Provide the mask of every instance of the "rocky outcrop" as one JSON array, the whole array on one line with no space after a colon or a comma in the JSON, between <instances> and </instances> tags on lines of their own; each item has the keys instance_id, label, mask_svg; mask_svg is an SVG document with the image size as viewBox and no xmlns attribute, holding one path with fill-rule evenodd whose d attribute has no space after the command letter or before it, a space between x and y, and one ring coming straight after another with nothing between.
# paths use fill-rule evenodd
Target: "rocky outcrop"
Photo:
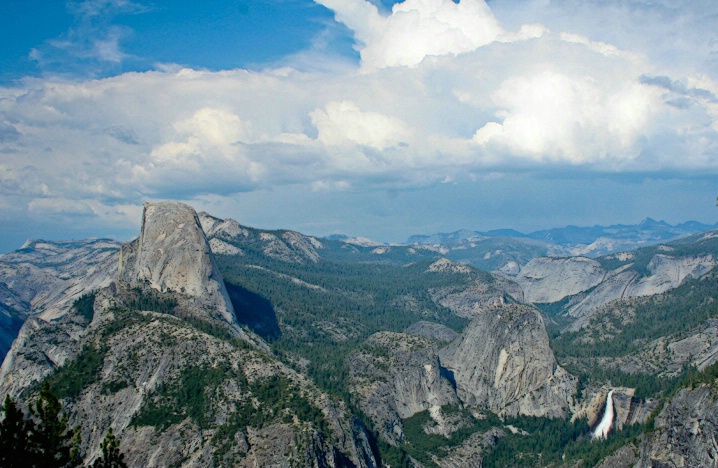
<instances>
[{"instance_id":1,"label":"rocky outcrop","mask_svg":"<svg viewBox=\"0 0 718 468\"><path fill-rule=\"evenodd\" d=\"M698 370L702 370L718 361L718 319L710 319L698 327L688 331L658 338L646 343L640 350L625 356L600 359L602 363L621 370L627 373L637 373L659 374L665 377L673 377L678 375L688 366L695 366ZM624 309L629 310L631 304L625 304Z\"/></svg>"},{"instance_id":2,"label":"rocky outcrop","mask_svg":"<svg viewBox=\"0 0 718 468\"><path fill-rule=\"evenodd\" d=\"M457 338L459 334L450 328L444 325L438 323L425 321L420 321L408 327L405 331L406 334L421 336L442 343L448 343Z\"/></svg>"},{"instance_id":3,"label":"rocky outcrop","mask_svg":"<svg viewBox=\"0 0 718 468\"><path fill-rule=\"evenodd\" d=\"M81 380L83 387L63 396L66 408L71 415L70 424L80 427L82 448L88 463L100 454L99 444L110 426L120 438L128 466L135 467L183 466L188 467L233 466L269 466L293 461L301 466L339 466L342 459L362 467L376 466L365 432L343 405L322 393L304 378L249 342L225 339L197 329L178 317L162 313L133 311L122 305L132 290L107 289L97 292L93 321L88 324L72 310L56 322L37 321L37 328L24 327L18 346L22 360L14 362L14 372L3 375L2 390L23 400L33 388L33 379L24 379L29 373L50 375L55 388L66 388L62 382ZM89 353L96 355L93 374L74 375L71 366L58 369L57 363L69 364ZM68 337L68 330L80 333L76 340Z\"/></svg>"},{"instance_id":4,"label":"rocky outcrop","mask_svg":"<svg viewBox=\"0 0 718 468\"><path fill-rule=\"evenodd\" d=\"M522 268L520 272L514 279L521 287L524 293L524 301L532 303L549 303L556 302L568 296L572 296L587 290L599 284L605 279L606 273L598 261L583 257L561 258L540 257L532 260Z\"/></svg>"},{"instance_id":5,"label":"rocky outcrop","mask_svg":"<svg viewBox=\"0 0 718 468\"><path fill-rule=\"evenodd\" d=\"M80 241L56 241L28 240L19 250L0 256L0 361L4 358L24 321L30 316L39 316L45 321L59 318L68 311L76 299L87 292L107 286L113 280L120 243L105 239L88 239Z\"/></svg>"},{"instance_id":6,"label":"rocky outcrop","mask_svg":"<svg viewBox=\"0 0 718 468\"><path fill-rule=\"evenodd\" d=\"M510 287L511 283L502 279L492 279L481 278L471 283L430 290L431 297L434 302L449 309L455 314L461 317L471 318L481 314L488 310L504 304L513 297L510 293L517 293Z\"/></svg>"},{"instance_id":7,"label":"rocky outcrop","mask_svg":"<svg viewBox=\"0 0 718 468\"><path fill-rule=\"evenodd\" d=\"M582 257L560 258L545 257L533 259L515 275L504 272L505 276L519 284L523 292L525 302L534 303L552 303L571 298L566 308L568 315L577 319L573 322L569 331L575 331L587 325L595 312L601 307L613 301L621 299L659 294L680 286L689 278L700 278L717 266L715 254L711 253L684 255L676 254L673 247L662 245L640 254L649 256L650 260L638 259L635 252L627 252L613 255L600 259L607 265L617 266L605 269L599 261ZM643 261L643 267L635 265Z\"/></svg>"},{"instance_id":8,"label":"rocky outcrop","mask_svg":"<svg viewBox=\"0 0 718 468\"><path fill-rule=\"evenodd\" d=\"M616 450L615 452L602 460L601 463L596 466L596 468L633 468L638 461L639 451L635 445L630 444Z\"/></svg>"},{"instance_id":9,"label":"rocky outcrop","mask_svg":"<svg viewBox=\"0 0 718 468\"><path fill-rule=\"evenodd\" d=\"M653 295L661 293L678 286L688 278L699 278L713 269L717 265L714 255L706 255L675 257L657 253L648 264L649 275L628 286L625 295L629 297Z\"/></svg>"},{"instance_id":10,"label":"rocky outcrop","mask_svg":"<svg viewBox=\"0 0 718 468\"><path fill-rule=\"evenodd\" d=\"M453 273L468 274L472 272L472 268L464 264L453 261L446 258L442 258L432 263L427 269L426 272L443 273Z\"/></svg>"},{"instance_id":11,"label":"rocky outcrop","mask_svg":"<svg viewBox=\"0 0 718 468\"><path fill-rule=\"evenodd\" d=\"M25 322L6 357L0 369L0 395L8 394L15 398L22 397L39 382L67 362L76 356L80 348L79 336L83 333L86 324L79 318L68 312L58 320L49 322L32 316Z\"/></svg>"},{"instance_id":12,"label":"rocky outcrop","mask_svg":"<svg viewBox=\"0 0 718 468\"><path fill-rule=\"evenodd\" d=\"M662 467L718 467L718 400L714 385L701 385L695 388L681 390L667 404L655 419L655 430L647 435L643 441L641 448L640 461L636 466L643 468Z\"/></svg>"},{"instance_id":13,"label":"rocky outcrop","mask_svg":"<svg viewBox=\"0 0 718 468\"><path fill-rule=\"evenodd\" d=\"M292 231L267 231L244 227L232 219L225 220L214 217L202 212L199 216L200 222L215 253L226 255L243 255L246 249L274 259L289 263L316 263L320 258L320 251L325 247L318 239Z\"/></svg>"},{"instance_id":14,"label":"rocky outcrop","mask_svg":"<svg viewBox=\"0 0 718 468\"><path fill-rule=\"evenodd\" d=\"M232 219L225 220L212 216L205 212L200 212L198 215L202 229L207 237L209 238L217 236L227 238L229 239L250 236L250 231L242 226L236 221Z\"/></svg>"},{"instance_id":15,"label":"rocky outcrop","mask_svg":"<svg viewBox=\"0 0 718 468\"><path fill-rule=\"evenodd\" d=\"M571 326L571 330L577 330L589 323L593 312L597 311L601 307L613 301L623 298L628 285L635 281L639 275L634 270L627 270L618 272L607 278L597 286L589 293L578 297L571 303L568 309L568 315L578 319Z\"/></svg>"},{"instance_id":16,"label":"rocky outcrop","mask_svg":"<svg viewBox=\"0 0 718 468\"><path fill-rule=\"evenodd\" d=\"M373 466L373 461L363 429L356 426L346 409L329 398L302 377L259 349L225 341L187 326L182 320L162 314L144 313L120 331L104 338L107 350L97 380L86 386L73 402L74 419L83 426L83 443L92 458L104 433L100 428L113 427L123 441L122 447L130 466L216 466L218 462L228 466L268 466L294 461L302 466L336 466L335 451L359 466ZM98 310L97 329L83 340L91 343L106 332L108 324L127 319L112 312ZM200 389L202 399L183 401L182 396L188 387ZM302 408L317 408L314 420L309 422ZM163 414L163 408L171 408L171 413L152 419L153 412ZM324 428L316 424L320 417L327 423ZM220 429L224 431L224 438L214 438ZM252 413L262 414L262 418L252 418ZM273 388L275 393L269 393L262 388ZM252 412L246 413L247 404Z\"/></svg>"},{"instance_id":17,"label":"rocky outcrop","mask_svg":"<svg viewBox=\"0 0 718 468\"><path fill-rule=\"evenodd\" d=\"M579 395L580 399L571 405L572 420L586 418L589 425L593 428L597 426L606 406L607 395L612 391L614 415L612 430L621 430L627 426L644 423L658 404L658 400L653 399L641 400L634 398L635 388L619 387L610 387L605 385L597 388L593 387L584 390L583 395Z\"/></svg>"},{"instance_id":18,"label":"rocky outcrop","mask_svg":"<svg viewBox=\"0 0 718 468\"><path fill-rule=\"evenodd\" d=\"M647 265L648 275L643 275L633 269L624 267L610 273L605 280L586 296L571 306L568 311L569 315L581 319L573 325L572 330L585 325L593 314L598 308L615 300L625 298L648 296L659 294L680 286L687 278L699 278L713 269L717 263L713 255L674 257L661 254L656 254Z\"/></svg>"},{"instance_id":19,"label":"rocky outcrop","mask_svg":"<svg viewBox=\"0 0 718 468\"><path fill-rule=\"evenodd\" d=\"M211 249L203 231L198 217L193 208L179 202L162 202L160 203L146 203L144 208L141 233L137 241L122 248L119 259L118 278L134 286L147 286L161 292L177 292L192 299L195 304L217 312L229 323L236 323L236 318L224 284L213 258Z\"/></svg>"},{"instance_id":20,"label":"rocky outcrop","mask_svg":"<svg viewBox=\"0 0 718 468\"><path fill-rule=\"evenodd\" d=\"M566 415L569 404L576 387L575 379L557 364L549 345L548 339L541 316L534 308L520 305L503 305L478 315L466 328L460 337L441 350L439 354L443 365L453 373L459 397L467 404L481 406L498 413L513 415L520 414L535 416L562 417Z\"/></svg>"},{"instance_id":21,"label":"rocky outcrop","mask_svg":"<svg viewBox=\"0 0 718 468\"><path fill-rule=\"evenodd\" d=\"M460 445L447 450L447 454L442 458L434 461L440 468L481 468L484 466L482 460L484 454L494 446L499 438L505 435L503 429L493 428L485 432L478 432L469 437L466 441Z\"/></svg>"},{"instance_id":22,"label":"rocky outcrop","mask_svg":"<svg viewBox=\"0 0 718 468\"><path fill-rule=\"evenodd\" d=\"M402 441L403 433L401 420L433 407L459 403L452 383L442 371L435 344L427 338L406 334L387 332L379 332L369 337L363 345L348 358L349 378L349 390L359 398L360 407L371 418L382 437L397 446Z\"/></svg>"}]
</instances>

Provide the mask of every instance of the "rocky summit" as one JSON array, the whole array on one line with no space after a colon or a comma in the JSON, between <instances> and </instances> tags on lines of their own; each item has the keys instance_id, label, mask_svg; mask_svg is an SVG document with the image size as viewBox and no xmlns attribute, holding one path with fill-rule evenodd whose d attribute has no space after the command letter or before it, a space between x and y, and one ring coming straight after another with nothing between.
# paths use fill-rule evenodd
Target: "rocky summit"
<instances>
[{"instance_id":1,"label":"rocky summit","mask_svg":"<svg viewBox=\"0 0 718 468\"><path fill-rule=\"evenodd\" d=\"M30 240L19 250L0 257L0 345L8 351L0 369L0 395L14 398L26 414L45 383L59 399L69 424L78 429L77 448L86 466L101 457L101 441L111 427L129 467L309 466L314 467L583 467L716 466L716 428L718 371L717 236L714 231L598 257L554 256L536 240L508 242L498 237L461 239L452 245L388 245L342 238L321 239L288 230L261 230L199 212L180 202L146 203L138 239L124 244L102 239L55 242ZM491 273L474 267L479 242L483 247Z\"/></svg>"},{"instance_id":2,"label":"rocky summit","mask_svg":"<svg viewBox=\"0 0 718 468\"><path fill-rule=\"evenodd\" d=\"M480 405L499 413L518 414L533 416L564 417L575 392L575 381L564 369L558 366L549 345L548 338L540 314L534 309L520 305L504 305L479 315L468 324L461 336L442 349L439 354L444 365L452 374L456 382L458 396L468 405Z\"/></svg>"},{"instance_id":3,"label":"rocky summit","mask_svg":"<svg viewBox=\"0 0 718 468\"><path fill-rule=\"evenodd\" d=\"M160 292L175 292L192 299L195 306L202 307L213 313L218 313L229 323L234 323L236 318L221 275L216 266L210 246L202 229L198 215L190 206L176 202L164 202L160 203L146 203L144 207L141 233L137 240L121 248L118 267L118 278L133 286L146 286Z\"/></svg>"}]
</instances>

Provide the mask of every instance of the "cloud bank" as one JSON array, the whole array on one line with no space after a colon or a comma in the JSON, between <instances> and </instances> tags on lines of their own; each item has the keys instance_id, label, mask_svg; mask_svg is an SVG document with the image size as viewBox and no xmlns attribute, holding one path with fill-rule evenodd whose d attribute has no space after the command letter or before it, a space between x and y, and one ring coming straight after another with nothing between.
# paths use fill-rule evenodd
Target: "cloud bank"
<instances>
[{"instance_id":1,"label":"cloud bank","mask_svg":"<svg viewBox=\"0 0 718 468\"><path fill-rule=\"evenodd\" d=\"M336 20L352 30L361 59L357 66L305 72L291 66L254 71L240 69L215 72L178 68L124 74L97 80L27 79L17 86L0 88L0 196L4 205L25 207L36 213L79 211L113 223L135 222L135 206L148 197L191 199L293 185L312 191L396 190L467 181L501 173L572 170L599 173L718 172L718 81L709 74L667 67L645 54L570 30L556 30L535 22L504 26L483 0L406 0L384 14L367 0L314 0L334 12ZM93 18L105 3L93 2L81 11L85 18ZM140 8L131 2L106 2L111 8ZM111 46L105 60L122 59L122 52Z\"/></svg>"}]
</instances>

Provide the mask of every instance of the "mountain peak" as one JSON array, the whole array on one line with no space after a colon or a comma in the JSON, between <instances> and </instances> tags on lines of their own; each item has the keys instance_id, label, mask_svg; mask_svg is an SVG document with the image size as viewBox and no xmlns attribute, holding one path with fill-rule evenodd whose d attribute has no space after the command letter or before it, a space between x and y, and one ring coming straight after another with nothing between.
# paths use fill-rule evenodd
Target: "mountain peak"
<instances>
[{"instance_id":1,"label":"mountain peak","mask_svg":"<svg viewBox=\"0 0 718 468\"><path fill-rule=\"evenodd\" d=\"M211 249L203 231L198 215L192 207L178 202L161 202L159 203L145 203L140 237L135 241L122 247L118 267L118 276L132 285L148 285L153 289L163 292L171 291L187 296L196 302L218 310L226 322L236 323L235 315L221 276L214 261Z\"/></svg>"},{"instance_id":2,"label":"mountain peak","mask_svg":"<svg viewBox=\"0 0 718 468\"><path fill-rule=\"evenodd\" d=\"M638 226L642 228L651 228L660 226L663 227L671 227L669 224L662 220L661 221L657 221L649 217L646 218L640 222Z\"/></svg>"}]
</instances>

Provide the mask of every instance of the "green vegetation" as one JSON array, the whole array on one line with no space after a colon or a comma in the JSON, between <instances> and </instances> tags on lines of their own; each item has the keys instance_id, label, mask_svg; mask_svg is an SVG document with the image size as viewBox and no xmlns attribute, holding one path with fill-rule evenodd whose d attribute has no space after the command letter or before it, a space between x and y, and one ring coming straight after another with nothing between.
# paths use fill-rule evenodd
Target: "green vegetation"
<instances>
[{"instance_id":1,"label":"green vegetation","mask_svg":"<svg viewBox=\"0 0 718 468\"><path fill-rule=\"evenodd\" d=\"M568 296L563 299L559 301L552 303L535 303L534 305L540 310L547 316L555 320L560 320L563 316L564 311L574 296Z\"/></svg>"},{"instance_id":2,"label":"green vegetation","mask_svg":"<svg viewBox=\"0 0 718 468\"><path fill-rule=\"evenodd\" d=\"M75 358L67 362L61 367L51 376L47 379L47 383L53 387L56 393L59 398L74 398L78 396L82 390L99 379L99 372L101 369L106 352L106 348L102 347L99 348L91 344L85 346Z\"/></svg>"},{"instance_id":3,"label":"green vegetation","mask_svg":"<svg viewBox=\"0 0 718 468\"><path fill-rule=\"evenodd\" d=\"M243 256L218 256L218 263L239 320L268 341L275 356L305 373L323 390L345 401L355 416L371 430L368 418L360 412L348 390L347 357L376 331L400 331L420 320L431 320L461 331L468 321L436 303L432 296L438 290L458 291L478 280L488 284L495 280L487 273L476 271L467 274L426 272L436 255L428 252L410 256L407 249L390 249L386 255L368 255L368 249L332 242L319 262L290 263L268 258L261 250L264 243L241 245ZM242 371L228 362L206 363L199 359L191 366L177 370L149 392L143 406L130 423L134 426L151 426L160 430L189 419L201 429L215 429L211 442L218 464L233 447L236 435L276 423L295 424L323 432L330 440L335 437L323 414L302 388L287 377L276 375L249 381ZM660 396L664 402L680 389L718 380L718 363L702 372L687 367L677 378L665 379L654 375L632 374L593 365L596 357L620 357L639 351L650 339L686 332L718 316L718 303L713 299L718 275L713 274L700 280L691 280L675 290L659 296L634 299L619 305L630 307L630 315L608 309L595 319L589 331L561 334L557 331L570 321L563 313L573 297L556 303L537 305L559 325L550 330L552 347L560 361L570 357L579 364L569 370L579 377L579 390L591 381L636 388L636 398ZM485 448L484 467L543 466L574 463L588 468L653 426L653 418L645 426L633 425L598 442L591 439L587 422L521 416L502 421L492 412L479 419L466 410L446 405L441 411L454 431L447 437L425 431L435 424L426 410L403 421L404 441L396 448L372 435L370 444L385 466L409 467L411 458L431 468L453 448L493 428L504 428L505 436L498 438L493 448ZM105 325L97 342L101 343L124 328L160 320L183 327L190 327L243 349L251 346L234 337L227 324L199 317L179 306L173 296L144 287L128 290L121 306L112 310L115 319ZM61 398L76 398L84 388L98 381L107 350L101 345L89 344L47 380L43 389L53 387ZM0 424L0 447L23 453L18 437L5 440L5 433L32 434L40 423L26 422L11 401L6 400L4 420ZM632 261L634 270L646 276L656 248L638 249L633 260L623 262L614 257L599 259L604 268L614 269ZM110 429L102 445L103 457L92 466L124 466L117 441ZM43 392L45 403L31 407L36 421L53 417L66 424L57 404ZM94 292L77 299L73 309L89 323L94 318ZM111 395L133 384L119 371L115 379L105 382L100 392ZM60 425L51 430L61 433L70 456L78 457L68 438L76 433ZM224 393L230 383L234 393L236 400L227 401ZM697 247L676 245L675 252L680 255ZM155 312L174 316L160 316L139 311ZM520 429L515 434L505 424Z\"/></svg>"},{"instance_id":4,"label":"green vegetation","mask_svg":"<svg viewBox=\"0 0 718 468\"><path fill-rule=\"evenodd\" d=\"M663 249L660 245L641 248L635 250L631 252L632 256L624 261L619 259L617 255L610 255L602 257L596 259L604 269L611 271L628 264L632 264L631 269L639 274L643 276L650 276L650 272L647 266L657 253L670 257L682 257L701 256L718 252L718 239L714 238L704 239L696 243L696 236L690 236L690 237L667 243L668 249Z\"/></svg>"},{"instance_id":5,"label":"green vegetation","mask_svg":"<svg viewBox=\"0 0 718 468\"><path fill-rule=\"evenodd\" d=\"M79 452L80 441L78 428L68 428L68 416L62 412L62 406L56 395L52 392L49 382L45 381L34 404L29 405L31 418L27 418L10 396L6 396L2 411L5 415L0 423L0 466L7 468L69 468L82 466L83 462ZM119 442L110 429L101 446L103 454L92 466L96 468L127 468L123 460L124 456L119 450Z\"/></svg>"},{"instance_id":6,"label":"green vegetation","mask_svg":"<svg viewBox=\"0 0 718 468\"><path fill-rule=\"evenodd\" d=\"M583 358L626 356L637 352L649 341L664 336L680 336L704 323L708 319L718 317L718 302L715 298L717 275L713 273L699 279L691 279L673 290L659 295L627 300L614 305L593 319L590 326L581 331L565 333L553 339L551 345L558 359L568 356ZM626 310L630 310L632 317L627 321L624 317Z\"/></svg>"},{"instance_id":7,"label":"green vegetation","mask_svg":"<svg viewBox=\"0 0 718 468\"><path fill-rule=\"evenodd\" d=\"M142 409L136 414L131 423L134 426L153 426L160 430L189 418L201 428L208 428L214 424L217 415L212 403L221 397L223 385L228 379L232 379L246 390L247 395L245 399L236 403L227 423L220 425L213 441L218 446L230 441L236 432L246 430L247 426L261 428L276 421L291 423L295 416L301 421L312 423L326 435L330 435L331 431L320 410L310 403L301 393L300 389L286 377L274 376L249 383L241 373L224 364L215 366L196 366L183 369L177 379L159 385L148 398Z\"/></svg>"},{"instance_id":8,"label":"green vegetation","mask_svg":"<svg viewBox=\"0 0 718 468\"><path fill-rule=\"evenodd\" d=\"M195 366L182 369L180 376L174 381L160 384L147 399L143 407L133 418L131 424L135 426L153 426L161 430L189 418L198 424L202 428L207 427L212 421L211 397L219 388L222 383L231 375L229 367L225 366L210 367L206 366Z\"/></svg>"},{"instance_id":9,"label":"green vegetation","mask_svg":"<svg viewBox=\"0 0 718 468\"><path fill-rule=\"evenodd\" d=\"M582 420L571 423L566 420L527 417L509 418L504 422L529 433L528 435L510 434L499 439L495 447L483 460L484 467L536 467L581 461L583 466L589 467L597 465L604 458L628 443L636 443L638 436L643 433L652 430L655 418L665 403L675 396L678 391L685 388L693 388L701 384L714 384L718 378L718 362L702 371L688 367L679 377L672 379L660 379L650 391L643 392L653 394L662 392L661 399L662 405L655 409L647 422L643 425L637 424L626 427L621 431L611 433L606 440L594 440L590 437L588 425ZM599 371L587 373L591 378L609 380L615 385L628 385L633 384L640 390L640 379L651 381L656 378L651 376L623 374L624 378L636 379L626 383L615 383L617 373L611 374L608 370L604 375Z\"/></svg>"},{"instance_id":10,"label":"green vegetation","mask_svg":"<svg viewBox=\"0 0 718 468\"><path fill-rule=\"evenodd\" d=\"M96 295L94 292L92 292L83 295L75 301L73 305L73 309L88 322L92 321L94 317L94 306Z\"/></svg>"},{"instance_id":11,"label":"green vegetation","mask_svg":"<svg viewBox=\"0 0 718 468\"><path fill-rule=\"evenodd\" d=\"M130 309L144 311L150 311L164 313L172 313L177 305L177 301L171 296L152 289L148 287L142 288L137 287L132 289L130 296L126 302L126 307Z\"/></svg>"},{"instance_id":12,"label":"green vegetation","mask_svg":"<svg viewBox=\"0 0 718 468\"><path fill-rule=\"evenodd\" d=\"M4 418L0 425L0 458L1 466L9 468L16 467L41 468L68 468L82 466L82 460L79 454L79 430L67 427L68 416L62 413L62 407L58 399L51 391L49 385L46 381L40 390L37 400L29 405L31 419L27 418L10 397L6 396L3 408Z\"/></svg>"},{"instance_id":13,"label":"green vegetation","mask_svg":"<svg viewBox=\"0 0 718 468\"><path fill-rule=\"evenodd\" d=\"M124 460L124 455L119 451L120 442L115 436L111 427L110 427L104 439L101 444L102 455L92 464L92 468L128 468Z\"/></svg>"},{"instance_id":14,"label":"green vegetation","mask_svg":"<svg viewBox=\"0 0 718 468\"><path fill-rule=\"evenodd\" d=\"M113 308L114 320L111 321L103 325L101 334L101 338L105 340L122 330L129 327L139 325L148 324L157 319L150 315L141 313L135 310L131 310L126 308Z\"/></svg>"},{"instance_id":15,"label":"green vegetation","mask_svg":"<svg viewBox=\"0 0 718 468\"><path fill-rule=\"evenodd\" d=\"M456 330L461 330L468 321L435 304L429 291L439 288L458 288L477 279L494 281L489 274L478 271L471 274L426 273L430 260L421 261L407 266L391 263L351 263L344 261L320 261L316 263L294 264L271 259L260 253L254 253L243 244L244 255L240 257L218 257L218 264L230 291L239 291L231 294L238 317L252 317L253 322L247 324L264 336L270 330L273 351L287 363L301 358L308 361L306 372L324 390L347 400L345 357L371 334L381 330L402 331L408 326L420 320L431 320L442 323ZM281 333L271 327L273 323L282 323ZM263 324L264 329L256 329L258 323ZM235 300L238 294L242 300Z\"/></svg>"},{"instance_id":16,"label":"green vegetation","mask_svg":"<svg viewBox=\"0 0 718 468\"><path fill-rule=\"evenodd\" d=\"M581 466L594 467L598 462L638 436L642 431L642 427L638 425L630 426L621 431L612 434L605 440L592 440L586 420L569 421L564 419L555 419L520 416L515 418L507 418L505 423L529 434L510 433L500 438L495 446L483 459L483 466L487 468L512 467L539 467L582 461Z\"/></svg>"},{"instance_id":17,"label":"green vegetation","mask_svg":"<svg viewBox=\"0 0 718 468\"><path fill-rule=\"evenodd\" d=\"M424 429L435 424L427 410L418 413L403 421L405 440L400 449L427 467L437 466L433 460L431 455L442 459L448 449L462 444L472 435L478 432L484 432L492 428L501 426L501 420L493 413L487 412L485 417L481 419L475 417L467 411L456 407L444 406L441 411L445 418L457 421L458 429L451 433L450 437L436 434L427 434Z\"/></svg>"},{"instance_id":18,"label":"green vegetation","mask_svg":"<svg viewBox=\"0 0 718 468\"><path fill-rule=\"evenodd\" d=\"M217 447L214 455L216 460L221 460L234 443L235 435L239 432L246 432L248 427L261 428L278 421L286 423L292 423L295 417L301 421L313 424L314 428L320 431L327 437L332 437L331 429L321 411L304 397L298 387L285 377L277 376L272 376L266 379L262 379L247 385L251 397L235 404L234 410L225 424L219 426L212 440L212 445ZM259 403L255 407L254 400Z\"/></svg>"},{"instance_id":19,"label":"green vegetation","mask_svg":"<svg viewBox=\"0 0 718 468\"><path fill-rule=\"evenodd\" d=\"M26 419L22 411L17 406L13 399L8 394L5 399L2 411L4 414L2 421L0 421L0 466L8 468L23 468L27 466L27 462L34 454L34 448L29 439L34 429L34 423Z\"/></svg>"}]
</instances>

